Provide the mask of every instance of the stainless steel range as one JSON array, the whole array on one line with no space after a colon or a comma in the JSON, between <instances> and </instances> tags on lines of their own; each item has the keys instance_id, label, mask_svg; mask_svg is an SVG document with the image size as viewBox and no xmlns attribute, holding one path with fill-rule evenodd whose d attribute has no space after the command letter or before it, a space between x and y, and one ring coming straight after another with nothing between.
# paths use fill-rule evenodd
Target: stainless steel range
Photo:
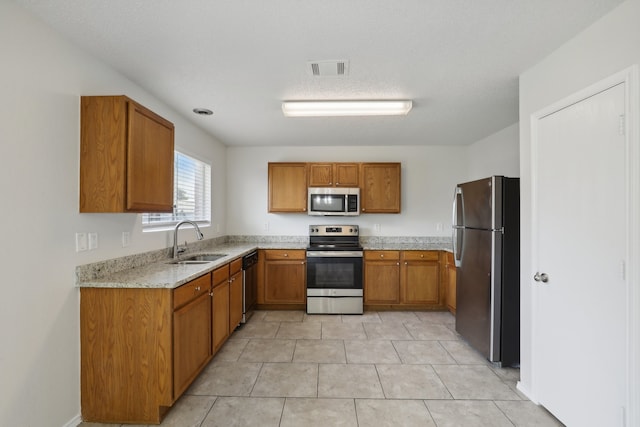
<instances>
[{"instance_id":1,"label":"stainless steel range","mask_svg":"<svg viewBox=\"0 0 640 427\"><path fill-rule=\"evenodd\" d=\"M309 230L309 245L306 252L307 260L307 314L363 314L363 249L359 242L359 229L357 225L310 225Z\"/></svg>"}]
</instances>

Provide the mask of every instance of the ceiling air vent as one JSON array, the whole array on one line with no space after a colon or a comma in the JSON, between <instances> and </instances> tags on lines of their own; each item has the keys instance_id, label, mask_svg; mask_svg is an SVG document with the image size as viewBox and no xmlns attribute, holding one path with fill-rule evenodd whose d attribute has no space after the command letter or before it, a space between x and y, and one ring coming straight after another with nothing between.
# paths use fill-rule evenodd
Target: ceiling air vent
<instances>
[{"instance_id":1,"label":"ceiling air vent","mask_svg":"<svg viewBox=\"0 0 640 427\"><path fill-rule=\"evenodd\" d=\"M347 60L326 60L324 61L308 61L308 67L309 73L314 76L321 77L338 77L348 75L349 63Z\"/></svg>"}]
</instances>

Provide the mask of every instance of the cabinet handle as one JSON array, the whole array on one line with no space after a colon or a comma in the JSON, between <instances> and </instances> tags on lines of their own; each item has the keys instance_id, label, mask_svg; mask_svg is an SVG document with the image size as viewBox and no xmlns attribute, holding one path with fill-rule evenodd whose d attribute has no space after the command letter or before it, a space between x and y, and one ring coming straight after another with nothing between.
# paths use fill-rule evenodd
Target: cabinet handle
<instances>
[{"instance_id":1,"label":"cabinet handle","mask_svg":"<svg viewBox=\"0 0 640 427\"><path fill-rule=\"evenodd\" d=\"M422 258L424 258L424 255L422 254L419 256Z\"/></svg>"},{"instance_id":2,"label":"cabinet handle","mask_svg":"<svg viewBox=\"0 0 640 427\"><path fill-rule=\"evenodd\" d=\"M199 292L201 288L199 287L201 286L197 286L196 288L195 286L195 291L198 292Z\"/></svg>"},{"instance_id":3,"label":"cabinet handle","mask_svg":"<svg viewBox=\"0 0 640 427\"><path fill-rule=\"evenodd\" d=\"M401 264L399 262L395 264L399 266Z\"/></svg>"},{"instance_id":4,"label":"cabinet handle","mask_svg":"<svg viewBox=\"0 0 640 427\"><path fill-rule=\"evenodd\" d=\"M404 261L406 262L403 264L408 265L408 262Z\"/></svg>"},{"instance_id":5,"label":"cabinet handle","mask_svg":"<svg viewBox=\"0 0 640 427\"><path fill-rule=\"evenodd\" d=\"M384 258L384 254L380 254L380 258Z\"/></svg>"},{"instance_id":6,"label":"cabinet handle","mask_svg":"<svg viewBox=\"0 0 640 427\"><path fill-rule=\"evenodd\" d=\"M288 254L286 253L282 256L287 257L288 257Z\"/></svg>"}]
</instances>

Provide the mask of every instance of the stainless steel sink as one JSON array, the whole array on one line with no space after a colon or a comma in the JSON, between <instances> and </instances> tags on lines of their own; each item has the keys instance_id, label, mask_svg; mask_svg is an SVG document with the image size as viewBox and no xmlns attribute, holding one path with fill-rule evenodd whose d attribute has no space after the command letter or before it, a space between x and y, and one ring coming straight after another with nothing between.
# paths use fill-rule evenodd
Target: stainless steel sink
<instances>
[{"instance_id":1,"label":"stainless steel sink","mask_svg":"<svg viewBox=\"0 0 640 427\"><path fill-rule=\"evenodd\" d=\"M228 255L226 254L197 254L199 255L194 255L179 259L168 261L169 264L206 264L217 260Z\"/></svg>"},{"instance_id":2,"label":"stainless steel sink","mask_svg":"<svg viewBox=\"0 0 640 427\"><path fill-rule=\"evenodd\" d=\"M227 256L227 254L198 254L200 255L195 255L184 258L184 260L189 261L203 261L208 262L215 261L219 259Z\"/></svg>"},{"instance_id":3,"label":"stainless steel sink","mask_svg":"<svg viewBox=\"0 0 640 427\"><path fill-rule=\"evenodd\" d=\"M189 260L173 260L166 263L170 264L187 265L203 264L207 264L212 261L207 261Z\"/></svg>"}]
</instances>

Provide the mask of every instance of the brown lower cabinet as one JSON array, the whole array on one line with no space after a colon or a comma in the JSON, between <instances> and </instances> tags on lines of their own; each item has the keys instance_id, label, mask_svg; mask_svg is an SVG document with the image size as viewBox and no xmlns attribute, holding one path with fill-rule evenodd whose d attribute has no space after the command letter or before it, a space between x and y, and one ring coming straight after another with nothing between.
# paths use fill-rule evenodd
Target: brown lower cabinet
<instances>
[{"instance_id":1,"label":"brown lower cabinet","mask_svg":"<svg viewBox=\"0 0 640 427\"><path fill-rule=\"evenodd\" d=\"M439 251L433 251L411 250L407 251L387 250L365 250L364 255L364 300L365 308L376 309L445 309L445 294L446 290L440 278L440 268Z\"/></svg>"},{"instance_id":2,"label":"brown lower cabinet","mask_svg":"<svg viewBox=\"0 0 640 427\"><path fill-rule=\"evenodd\" d=\"M174 289L156 288L81 288L80 318L81 338L81 408L83 420L89 422L139 424L159 424L166 413L221 347L239 322L238 313L242 314L241 260L236 260Z\"/></svg>"},{"instance_id":3,"label":"brown lower cabinet","mask_svg":"<svg viewBox=\"0 0 640 427\"><path fill-rule=\"evenodd\" d=\"M306 250L290 250L270 249L259 251L259 267L262 271L258 285L258 308L304 309L306 301Z\"/></svg>"},{"instance_id":4,"label":"brown lower cabinet","mask_svg":"<svg viewBox=\"0 0 640 427\"><path fill-rule=\"evenodd\" d=\"M444 281L446 285L446 304L448 309L451 313L455 315L456 311L456 269L452 252L443 252L444 261L445 269L445 276Z\"/></svg>"}]
</instances>

